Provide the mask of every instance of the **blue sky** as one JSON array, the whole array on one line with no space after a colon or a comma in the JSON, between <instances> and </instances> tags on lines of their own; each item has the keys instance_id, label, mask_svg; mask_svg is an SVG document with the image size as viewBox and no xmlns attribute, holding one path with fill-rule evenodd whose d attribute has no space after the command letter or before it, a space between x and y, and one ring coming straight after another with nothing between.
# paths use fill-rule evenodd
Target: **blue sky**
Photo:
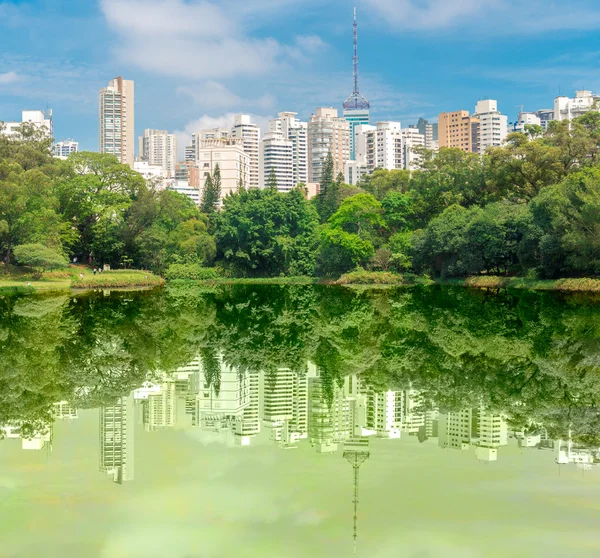
<instances>
[{"instance_id":1,"label":"blue sky","mask_svg":"<svg viewBox=\"0 0 600 558\"><path fill-rule=\"evenodd\" d=\"M281 110L294 110L307 119L317 106L340 106L352 89L352 6L357 5L360 25L361 92L371 101L374 120L395 119L408 126L422 116L435 120L441 110L473 109L478 98L498 98L500 110L513 119L522 103L528 111L551 107L559 89L570 96L577 87L600 91L600 41L600 3L595 0L579 0L571 5L563 0L319 0L51 0L0 1L0 120L18 120L22 109L53 107L56 139L71 137L80 141L82 149L97 150L97 91L118 74L136 81L136 134L148 127L177 131L183 144L190 133L209 125L226 124L236 112L253 113L261 124Z\"/></svg>"}]
</instances>

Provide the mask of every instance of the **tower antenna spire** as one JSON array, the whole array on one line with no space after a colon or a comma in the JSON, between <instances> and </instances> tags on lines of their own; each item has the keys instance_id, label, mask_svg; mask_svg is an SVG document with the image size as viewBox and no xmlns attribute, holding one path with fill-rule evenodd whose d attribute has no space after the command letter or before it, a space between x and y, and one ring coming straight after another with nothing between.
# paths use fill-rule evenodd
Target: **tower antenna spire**
<instances>
[{"instance_id":1,"label":"tower antenna spire","mask_svg":"<svg viewBox=\"0 0 600 558\"><path fill-rule=\"evenodd\" d=\"M357 14L356 7L354 7L354 12L353 35L353 50L354 54L353 59L353 68L354 90L354 94L359 94L359 87L358 64L358 44L357 21Z\"/></svg>"},{"instance_id":2,"label":"tower antenna spire","mask_svg":"<svg viewBox=\"0 0 600 558\"><path fill-rule=\"evenodd\" d=\"M370 104L367 99L362 96L359 91L359 69L358 46L357 10L354 6L353 33L353 78L354 86L352 95L344 102L343 106L344 110L367 110L370 108Z\"/></svg>"}]
</instances>

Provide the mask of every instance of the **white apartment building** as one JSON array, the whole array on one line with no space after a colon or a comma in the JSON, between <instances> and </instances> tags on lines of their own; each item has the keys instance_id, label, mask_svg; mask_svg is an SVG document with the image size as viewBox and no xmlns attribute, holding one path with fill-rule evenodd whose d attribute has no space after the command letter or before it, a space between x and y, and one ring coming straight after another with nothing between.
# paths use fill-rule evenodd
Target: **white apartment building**
<instances>
[{"instance_id":1,"label":"white apartment building","mask_svg":"<svg viewBox=\"0 0 600 558\"><path fill-rule=\"evenodd\" d=\"M43 111L39 110L24 110L21 114L21 122L3 122L3 130L0 132L7 136L14 137L18 136L18 129L23 123L28 123L39 129L43 129L49 138L53 138L54 131L53 124L52 109L48 109Z\"/></svg>"},{"instance_id":2,"label":"white apartment building","mask_svg":"<svg viewBox=\"0 0 600 558\"><path fill-rule=\"evenodd\" d=\"M334 180L338 173L343 173L346 161L350 160L350 123L344 118L338 117L338 111L333 108L317 108L315 114L312 115L308 125L308 165L309 183L320 183L322 169L328 153L332 153L334 165Z\"/></svg>"},{"instance_id":3,"label":"white apartment building","mask_svg":"<svg viewBox=\"0 0 600 558\"><path fill-rule=\"evenodd\" d=\"M368 130L365 132L366 140L366 160L367 170L370 175L376 168L391 170L404 169L404 154L402 130L400 122L378 122L374 130Z\"/></svg>"},{"instance_id":4,"label":"white apartment building","mask_svg":"<svg viewBox=\"0 0 600 558\"><path fill-rule=\"evenodd\" d=\"M53 428L52 424L47 424L47 432L39 433L29 438L24 438L22 435L22 424L18 423L11 423L13 424L0 425L0 430L6 439L21 439L21 448L24 450L31 450L38 451L44 448L47 444L51 444L52 440L52 432Z\"/></svg>"},{"instance_id":5,"label":"white apartment building","mask_svg":"<svg viewBox=\"0 0 600 558\"><path fill-rule=\"evenodd\" d=\"M422 159L418 152L419 148L425 148L427 144L425 136L419 132L419 129L415 128L405 128L401 131L403 143L403 154L404 168L411 171L417 169Z\"/></svg>"},{"instance_id":6,"label":"white apartment building","mask_svg":"<svg viewBox=\"0 0 600 558\"><path fill-rule=\"evenodd\" d=\"M251 183L251 164L250 157L244 149L243 140L238 138L212 139L202 140L201 144L198 149L198 156L197 163L199 170L199 189L202 193L206 179L209 174L213 175L216 167L219 166L221 177L221 199L224 199L227 194L236 192L241 182L246 189Z\"/></svg>"},{"instance_id":7,"label":"white apartment building","mask_svg":"<svg viewBox=\"0 0 600 558\"><path fill-rule=\"evenodd\" d=\"M554 105L554 120L560 121L573 119L582 115L596 107L600 100L600 96L594 94L590 91L586 90L581 90L575 92L575 97L571 98L564 96L559 96L555 98Z\"/></svg>"},{"instance_id":8,"label":"white apartment building","mask_svg":"<svg viewBox=\"0 0 600 558\"><path fill-rule=\"evenodd\" d=\"M259 187L264 188L268 183L272 173L274 173L277 183L277 188L279 192L290 192L295 185L293 177L293 143L285 138L282 132L268 132L261 141L260 150L260 180Z\"/></svg>"},{"instance_id":9,"label":"white apartment building","mask_svg":"<svg viewBox=\"0 0 600 558\"><path fill-rule=\"evenodd\" d=\"M177 162L177 139L174 134L170 134L165 130L145 129L143 135L138 138L138 151L140 160L148 162L151 165L158 165L165 169L168 178L173 178L175 174L175 169Z\"/></svg>"},{"instance_id":10,"label":"white apartment building","mask_svg":"<svg viewBox=\"0 0 600 558\"><path fill-rule=\"evenodd\" d=\"M482 100L477 102L473 117L479 119L479 137L478 152L483 155L489 147L502 145L508 133L508 119L506 115L501 114L498 110L496 100Z\"/></svg>"},{"instance_id":11,"label":"white apartment building","mask_svg":"<svg viewBox=\"0 0 600 558\"><path fill-rule=\"evenodd\" d=\"M179 193L187 196L198 206L200 205L202 197L202 190L198 188L191 186L187 180L172 180L167 188L167 189L175 191Z\"/></svg>"},{"instance_id":12,"label":"white apartment building","mask_svg":"<svg viewBox=\"0 0 600 558\"><path fill-rule=\"evenodd\" d=\"M159 187L164 188L169 184L167 182L168 174L165 168L161 165L151 164L147 161L134 161L133 170L141 174L146 181L155 181Z\"/></svg>"},{"instance_id":13,"label":"white apartment building","mask_svg":"<svg viewBox=\"0 0 600 558\"><path fill-rule=\"evenodd\" d=\"M244 187L251 188L258 188L260 183L259 168L260 137L261 135L259 126L252 123L249 115L237 115L234 120L234 124L231 131L231 137L241 139L244 152L248 155L249 167L249 178Z\"/></svg>"},{"instance_id":14,"label":"white apartment building","mask_svg":"<svg viewBox=\"0 0 600 558\"><path fill-rule=\"evenodd\" d=\"M120 162L133 168L134 153L134 82L130 80L125 80L121 77L117 77L109 82L108 86L100 90L99 95L99 152L115 155Z\"/></svg>"},{"instance_id":15,"label":"white apartment building","mask_svg":"<svg viewBox=\"0 0 600 558\"><path fill-rule=\"evenodd\" d=\"M54 157L61 159L66 159L71 153L75 153L79 151L79 143L75 141L69 139L55 143L52 149Z\"/></svg>"},{"instance_id":16,"label":"white apartment building","mask_svg":"<svg viewBox=\"0 0 600 558\"><path fill-rule=\"evenodd\" d=\"M134 480L134 402L133 393L128 396L122 397L113 405L100 408L100 471L113 476L114 482L119 483Z\"/></svg>"},{"instance_id":17,"label":"white apartment building","mask_svg":"<svg viewBox=\"0 0 600 558\"><path fill-rule=\"evenodd\" d=\"M300 183L308 183L308 124L297 119L297 113L291 112L280 112L277 118L270 121L269 126L269 132L281 132L285 140L291 141L292 145L292 181L294 186Z\"/></svg>"},{"instance_id":18,"label":"white apartment building","mask_svg":"<svg viewBox=\"0 0 600 558\"><path fill-rule=\"evenodd\" d=\"M514 125L514 131L524 133L525 131L525 127L529 125L534 125L541 126L541 120L539 116L535 113L529 112L520 112Z\"/></svg>"}]
</instances>

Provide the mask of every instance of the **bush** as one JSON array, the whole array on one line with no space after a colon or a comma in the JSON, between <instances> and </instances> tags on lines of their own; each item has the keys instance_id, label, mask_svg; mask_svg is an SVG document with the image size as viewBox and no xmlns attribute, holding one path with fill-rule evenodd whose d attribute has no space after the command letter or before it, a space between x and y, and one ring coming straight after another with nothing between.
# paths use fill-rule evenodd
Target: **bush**
<instances>
[{"instance_id":1,"label":"bush","mask_svg":"<svg viewBox=\"0 0 600 558\"><path fill-rule=\"evenodd\" d=\"M35 244L23 244L15 247L14 254L19 263L23 265L28 266L34 269L39 277L46 270L50 270L66 268L68 263L65 257L60 253L41 244L33 243Z\"/></svg>"},{"instance_id":2,"label":"bush","mask_svg":"<svg viewBox=\"0 0 600 558\"><path fill-rule=\"evenodd\" d=\"M213 268L204 267L198 264L172 264L167 269L165 273L165 278L169 280L183 279L192 280L207 280L218 279L220 276L217 270Z\"/></svg>"},{"instance_id":3,"label":"bush","mask_svg":"<svg viewBox=\"0 0 600 558\"><path fill-rule=\"evenodd\" d=\"M374 284L389 285L393 285L404 284L403 276L387 271L381 271L377 272L371 271L367 271L361 268L358 268L353 271L342 275L336 284L344 285L357 284L370 285Z\"/></svg>"}]
</instances>

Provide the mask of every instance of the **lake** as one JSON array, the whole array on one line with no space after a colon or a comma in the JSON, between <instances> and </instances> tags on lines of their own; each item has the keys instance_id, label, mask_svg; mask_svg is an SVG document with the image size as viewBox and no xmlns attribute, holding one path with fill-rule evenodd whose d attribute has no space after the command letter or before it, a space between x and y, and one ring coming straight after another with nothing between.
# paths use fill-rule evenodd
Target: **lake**
<instances>
[{"instance_id":1,"label":"lake","mask_svg":"<svg viewBox=\"0 0 600 558\"><path fill-rule=\"evenodd\" d=\"M0 503L0 557L280 557L340 557L355 555L373 558L599 557L600 549L600 299L551 293L474 291L440 286L365 290L326 286L200 286L175 283L162 290L142 292L102 292L53 295L0 295Z\"/></svg>"}]
</instances>

